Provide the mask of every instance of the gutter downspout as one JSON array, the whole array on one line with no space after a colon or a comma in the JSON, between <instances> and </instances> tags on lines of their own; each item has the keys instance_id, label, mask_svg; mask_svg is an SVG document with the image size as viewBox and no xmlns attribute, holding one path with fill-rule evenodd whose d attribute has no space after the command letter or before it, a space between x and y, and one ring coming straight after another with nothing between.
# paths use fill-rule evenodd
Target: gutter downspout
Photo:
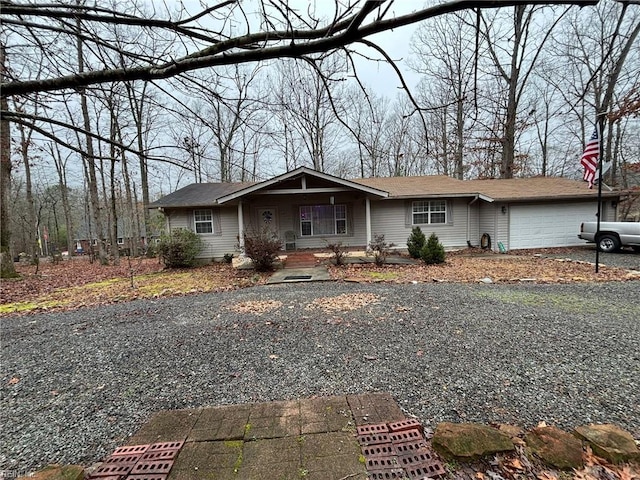
<instances>
[{"instance_id":1,"label":"gutter downspout","mask_svg":"<svg viewBox=\"0 0 640 480\"><path fill-rule=\"evenodd\" d=\"M471 242L470 241L470 216L471 218L470 209L471 205L475 203L479 198L479 194L475 194L477 195L468 203L467 208L467 219L466 232L467 242L468 246Z\"/></svg>"},{"instance_id":2,"label":"gutter downspout","mask_svg":"<svg viewBox=\"0 0 640 480\"><path fill-rule=\"evenodd\" d=\"M238 243L240 251L244 251L244 231L243 208L243 203L241 198L238 203L238 210L237 214L238 218Z\"/></svg>"},{"instance_id":3,"label":"gutter downspout","mask_svg":"<svg viewBox=\"0 0 640 480\"><path fill-rule=\"evenodd\" d=\"M368 251L370 247L369 246L372 240L372 233L371 216L371 212L370 201L369 196L365 196L365 207L366 229L366 250Z\"/></svg>"}]
</instances>

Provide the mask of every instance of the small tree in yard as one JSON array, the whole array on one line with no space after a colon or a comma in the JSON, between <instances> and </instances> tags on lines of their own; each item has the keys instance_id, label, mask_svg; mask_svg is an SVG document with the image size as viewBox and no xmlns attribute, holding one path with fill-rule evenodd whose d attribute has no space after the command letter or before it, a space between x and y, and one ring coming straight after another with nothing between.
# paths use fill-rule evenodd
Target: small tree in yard
<instances>
[{"instance_id":1,"label":"small tree in yard","mask_svg":"<svg viewBox=\"0 0 640 480\"><path fill-rule=\"evenodd\" d=\"M326 248L332 252L335 263L338 266L344 265L345 261L345 257L347 256L347 249L343 246L342 242L339 241L335 243L331 243L327 242L327 246Z\"/></svg>"},{"instance_id":2,"label":"small tree in yard","mask_svg":"<svg viewBox=\"0 0 640 480\"><path fill-rule=\"evenodd\" d=\"M174 229L170 235L163 235L158 246L158 251L163 262L168 268L174 268L193 267L196 262L196 257L203 247L203 242L199 235L189 230L183 229Z\"/></svg>"},{"instance_id":3,"label":"small tree in yard","mask_svg":"<svg viewBox=\"0 0 640 480\"><path fill-rule=\"evenodd\" d=\"M417 259L421 257L421 252L427 241L426 237L419 226L417 226L412 229L411 235L408 237L407 244L409 255L413 258Z\"/></svg>"},{"instance_id":4,"label":"small tree in yard","mask_svg":"<svg viewBox=\"0 0 640 480\"><path fill-rule=\"evenodd\" d=\"M444 263L445 259L445 253L444 246L440 243L438 238L435 233L432 233L426 243L422 249L420 253L420 258L428 265Z\"/></svg>"},{"instance_id":5,"label":"small tree in yard","mask_svg":"<svg viewBox=\"0 0 640 480\"><path fill-rule=\"evenodd\" d=\"M274 236L267 228L263 230L249 234L245 232L244 239L244 247L245 255L252 260L256 271L268 271L273 270L273 266L278 256L277 253L282 247L282 242Z\"/></svg>"},{"instance_id":6,"label":"small tree in yard","mask_svg":"<svg viewBox=\"0 0 640 480\"><path fill-rule=\"evenodd\" d=\"M387 256L391 253L391 249L396 245L393 243L386 243L384 234L379 234L374 236L374 240L369 243L369 247L374 257L374 263L378 266L383 265L386 261Z\"/></svg>"}]
</instances>

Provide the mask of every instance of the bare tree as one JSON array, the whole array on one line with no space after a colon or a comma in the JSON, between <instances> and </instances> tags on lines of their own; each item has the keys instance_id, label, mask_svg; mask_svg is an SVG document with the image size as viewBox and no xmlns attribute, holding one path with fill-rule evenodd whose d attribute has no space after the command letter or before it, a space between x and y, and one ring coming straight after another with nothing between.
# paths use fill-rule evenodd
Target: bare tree
<instances>
[{"instance_id":1,"label":"bare tree","mask_svg":"<svg viewBox=\"0 0 640 480\"><path fill-rule=\"evenodd\" d=\"M11 230L9 227L10 221L8 204L11 184L11 146L10 123L4 115L0 118L0 226L0 278L9 278L17 276L10 249L11 245ZM4 82L6 77L5 56L5 47L4 43L0 43L0 76ZM8 111L8 104L6 96L0 96L0 109L3 111Z\"/></svg>"},{"instance_id":2,"label":"bare tree","mask_svg":"<svg viewBox=\"0 0 640 480\"><path fill-rule=\"evenodd\" d=\"M614 156L616 140L615 125L618 100L622 104L624 95L636 86L640 77L640 51L637 46L640 29L640 12L621 5L602 4L587 12L571 12L564 30L554 37L552 52L556 63L563 63L547 81L551 82L567 107L567 118L572 118L581 128L571 133L575 140L576 152L584 147L584 143L597 120L604 139L604 162L613 161L609 174L615 184L619 163L619 156ZM622 136L618 141L624 143L629 141Z\"/></svg>"},{"instance_id":3,"label":"bare tree","mask_svg":"<svg viewBox=\"0 0 640 480\"><path fill-rule=\"evenodd\" d=\"M380 0L367 0L360 5L356 2L337 7L333 20L321 26L320 18L305 18L285 2L274 2L271 10L261 11L263 31L230 36L223 29L207 26L204 20L212 16L214 25L226 25L225 20L236 13L242 18L247 18L240 4L233 1L224 1L188 18L166 19L142 17L99 6L75 5L54 6L46 5L5 4L2 10L5 24L15 28L27 28L33 30L54 31L62 35L78 36L66 21L72 18L96 24L127 24L153 32L176 32L187 52L175 57L171 51L161 58L145 55L132 49L121 53L130 58L135 58L145 65L135 68L110 68L89 72L80 72L70 75L55 75L53 68L49 78L8 82L3 86L6 95L75 88L103 82L170 78L184 72L202 68L253 62L286 57L300 57L344 47L374 34L415 23L449 13L476 8L495 8L522 4L522 1L508 0L490 2L459 0L419 9L407 15L391 17L388 1ZM528 4L557 4L594 5L598 0L527 0ZM91 38L97 46L108 49L109 45L97 38ZM53 19L62 21L61 26L51 25Z\"/></svg>"},{"instance_id":4,"label":"bare tree","mask_svg":"<svg viewBox=\"0 0 640 480\"><path fill-rule=\"evenodd\" d=\"M440 134L436 140L443 147L442 160L446 173L463 180L465 171L464 158L465 145L470 145L470 134L474 126L475 115L476 83L475 69L477 65L476 30L470 24L473 18L468 15L460 14L446 18L438 18L428 24L421 26L412 42L412 51L415 57L411 63L414 70L426 76L426 80L422 82L423 88L428 87L428 95L423 91L421 102L431 108L439 108L443 111L436 115L441 123ZM453 158L453 167L450 172L447 166L450 151Z\"/></svg>"},{"instance_id":5,"label":"bare tree","mask_svg":"<svg viewBox=\"0 0 640 480\"><path fill-rule=\"evenodd\" d=\"M48 144L49 152L54 161L55 166L58 177L58 184L60 191L65 221L65 225L67 241L67 250L71 255L74 250L73 237L73 225L71 211L71 207L69 199L69 190L67 178L67 162L70 156L70 153L64 160L61 153L59 145L52 142Z\"/></svg>"},{"instance_id":6,"label":"bare tree","mask_svg":"<svg viewBox=\"0 0 640 480\"><path fill-rule=\"evenodd\" d=\"M260 79L259 68L249 69L237 65L220 70L220 75L192 74L183 77L182 84L191 99L196 99L200 106L197 110L192 112L195 121L201 123L210 131L215 150L219 181L230 182L246 176L246 172L242 172L247 152L242 149L242 144L247 144L248 138L242 137L260 132L251 131L261 122L254 122L263 106L264 98L268 94L259 91Z\"/></svg>"},{"instance_id":7,"label":"bare tree","mask_svg":"<svg viewBox=\"0 0 640 480\"><path fill-rule=\"evenodd\" d=\"M277 108L281 109L289 129L293 130L306 151L309 166L319 171L331 170L330 155L337 150L341 126L338 116L345 116L344 104L345 94L342 81L343 77L339 59L333 56L310 60L314 68L303 62L288 61L278 66L278 77L273 89ZM318 75L317 71L323 71L324 79Z\"/></svg>"},{"instance_id":8,"label":"bare tree","mask_svg":"<svg viewBox=\"0 0 640 480\"><path fill-rule=\"evenodd\" d=\"M63 4L34 4L2 2L3 37L13 66L11 77L2 76L2 97L48 92L58 95L79 92L83 122L81 127L68 123L63 126L53 113L37 120L72 129L84 137L83 145L66 144L65 148L81 151L85 160L94 219L98 232L101 220L99 198L95 176L96 156L91 147L99 134L89 127L86 100L90 87L104 83L140 81L156 81L207 68L217 71L223 66L267 62L274 59L291 58L313 63L338 50L347 55L357 55L356 45L360 43L385 53L371 40L375 34L445 15L472 9L485 12L489 9L523 5L520 0L502 0L491 2L476 0L456 0L418 9L410 14L394 16L390 0L335 2L333 16L328 19L319 18L311 11L297 11L284 0L257 3L259 11L247 12L243 3L227 0L190 15L181 3L174 13L165 6L146 13L141 3L131 2L113 5L100 2ZM134 36L147 39L142 45L138 42L114 42L110 33L115 25L131 28ZM528 5L568 4L573 5L595 5L597 0L529 0ZM313 164L325 168L327 149L319 143L311 148ZM17 112L10 112L3 102L2 107L3 120L25 121ZM320 73L325 90L332 76L315 67L315 74ZM11 168L3 168L3 173L10 182ZM57 135L55 141L62 142L62 136ZM78 59L70 57L76 51ZM161 44L164 48L151 48Z\"/></svg>"},{"instance_id":9,"label":"bare tree","mask_svg":"<svg viewBox=\"0 0 640 480\"><path fill-rule=\"evenodd\" d=\"M500 170L500 178L513 178L516 159L517 130L519 110L530 79L545 45L555 27L568 10L566 9L559 14L550 8L521 4L513 7L509 17L502 16L500 11L491 17L479 13L480 24L486 47L496 72L496 77L504 90L504 126L501 136L502 152ZM538 35L534 33L539 27L539 22L547 22ZM508 24L510 28L504 28Z\"/></svg>"},{"instance_id":10,"label":"bare tree","mask_svg":"<svg viewBox=\"0 0 640 480\"><path fill-rule=\"evenodd\" d=\"M348 94L348 105L346 109L346 119L351 127L350 132L354 138L359 161L358 170L361 177L374 177L380 174L382 161L387 158L387 145L383 136L385 121L390 103L388 99L362 90L358 88L352 88Z\"/></svg>"},{"instance_id":11,"label":"bare tree","mask_svg":"<svg viewBox=\"0 0 640 480\"><path fill-rule=\"evenodd\" d=\"M33 147L32 137L34 130L27 124L21 123L17 125L20 136L19 150L20 154L20 158L24 169L26 206L27 244L26 252L33 263L37 264L39 252L37 248L38 242L38 236L37 232L38 224L33 189L33 184L31 170L33 159L30 151ZM14 97L14 110L17 112L24 112L26 102L19 104Z\"/></svg>"}]
</instances>

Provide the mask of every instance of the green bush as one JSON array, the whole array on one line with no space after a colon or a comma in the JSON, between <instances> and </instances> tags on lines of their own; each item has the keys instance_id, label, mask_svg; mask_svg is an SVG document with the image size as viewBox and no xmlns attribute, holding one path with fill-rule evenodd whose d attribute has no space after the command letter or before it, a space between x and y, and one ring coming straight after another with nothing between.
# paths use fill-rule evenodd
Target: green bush
<instances>
[{"instance_id":1,"label":"green bush","mask_svg":"<svg viewBox=\"0 0 640 480\"><path fill-rule=\"evenodd\" d=\"M172 268L194 267L196 261L196 257L201 251L203 247L203 243L201 237L194 232L184 229L174 229L170 235L163 235L158 246L158 252L165 266Z\"/></svg>"},{"instance_id":2,"label":"green bush","mask_svg":"<svg viewBox=\"0 0 640 480\"><path fill-rule=\"evenodd\" d=\"M256 271L268 271L273 270L273 266L278 256L277 253L282 247L282 243L278 238L274 237L272 231L265 229L257 232L249 233L244 233L244 247L245 255L252 260Z\"/></svg>"},{"instance_id":3,"label":"green bush","mask_svg":"<svg viewBox=\"0 0 640 480\"><path fill-rule=\"evenodd\" d=\"M386 261L387 256L391 253L391 249L396 245L393 243L386 243L384 234L380 234L378 235L374 235L374 239L370 242L368 246L374 257L374 263L379 266L383 265Z\"/></svg>"},{"instance_id":4,"label":"green bush","mask_svg":"<svg viewBox=\"0 0 640 480\"><path fill-rule=\"evenodd\" d=\"M438 264L444 263L445 259L445 253L444 246L440 243L438 238L435 233L432 233L426 243L422 249L420 253L420 257L425 263L429 265Z\"/></svg>"},{"instance_id":5,"label":"green bush","mask_svg":"<svg viewBox=\"0 0 640 480\"><path fill-rule=\"evenodd\" d=\"M409 255L413 258L417 259L421 257L421 252L427 241L426 237L419 226L417 226L412 229L411 235L408 237L407 244Z\"/></svg>"}]
</instances>

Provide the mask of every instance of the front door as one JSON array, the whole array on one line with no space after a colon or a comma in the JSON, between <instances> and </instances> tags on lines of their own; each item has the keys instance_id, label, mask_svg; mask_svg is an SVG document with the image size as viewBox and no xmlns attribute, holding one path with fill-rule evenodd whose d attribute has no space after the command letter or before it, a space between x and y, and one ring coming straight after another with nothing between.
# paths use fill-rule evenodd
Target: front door
<instances>
[{"instance_id":1,"label":"front door","mask_svg":"<svg viewBox=\"0 0 640 480\"><path fill-rule=\"evenodd\" d=\"M279 238L278 216L278 212L276 207L264 207L258 209L258 223L261 229L268 232L272 234L274 238Z\"/></svg>"}]
</instances>

